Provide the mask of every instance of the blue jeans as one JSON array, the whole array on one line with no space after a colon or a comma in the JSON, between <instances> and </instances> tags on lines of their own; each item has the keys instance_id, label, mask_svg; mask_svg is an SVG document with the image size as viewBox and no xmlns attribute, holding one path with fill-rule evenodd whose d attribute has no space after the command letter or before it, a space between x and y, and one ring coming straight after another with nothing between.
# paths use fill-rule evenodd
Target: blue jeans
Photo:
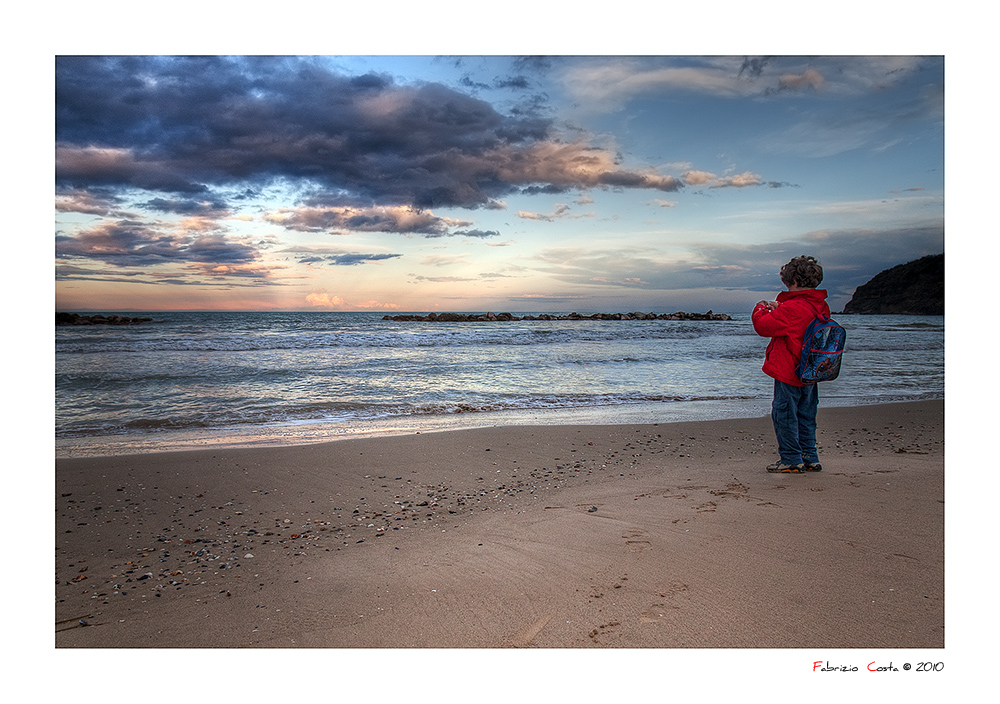
<instances>
[{"instance_id":1,"label":"blue jeans","mask_svg":"<svg viewBox=\"0 0 1000 704\"><path fill-rule=\"evenodd\" d=\"M816 417L819 397L816 383L799 387L775 380L772 407L772 419L777 440L781 463L793 465L819 462L816 446Z\"/></svg>"}]
</instances>

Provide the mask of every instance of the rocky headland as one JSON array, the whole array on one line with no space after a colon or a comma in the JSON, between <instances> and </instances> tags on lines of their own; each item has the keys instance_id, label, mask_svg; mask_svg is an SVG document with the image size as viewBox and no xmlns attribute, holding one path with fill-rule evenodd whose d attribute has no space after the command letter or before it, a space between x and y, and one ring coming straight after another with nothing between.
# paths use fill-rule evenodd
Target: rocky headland
<instances>
[{"instance_id":1,"label":"rocky headland","mask_svg":"<svg viewBox=\"0 0 1000 704\"><path fill-rule=\"evenodd\" d=\"M944 253L925 257L882 271L865 284L857 288L851 300L843 307L846 314L944 315L945 286L944 281Z\"/></svg>"}]
</instances>

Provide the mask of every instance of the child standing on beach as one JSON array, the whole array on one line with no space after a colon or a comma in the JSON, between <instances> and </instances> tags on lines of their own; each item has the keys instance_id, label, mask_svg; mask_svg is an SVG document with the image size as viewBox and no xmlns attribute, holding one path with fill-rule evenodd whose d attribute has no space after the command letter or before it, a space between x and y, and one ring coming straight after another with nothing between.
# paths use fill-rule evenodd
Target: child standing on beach
<instances>
[{"instance_id":1,"label":"child standing on beach","mask_svg":"<svg viewBox=\"0 0 1000 704\"><path fill-rule=\"evenodd\" d=\"M800 357L805 331L815 317L830 315L826 290L816 288L823 280L823 271L817 260L810 256L800 256L793 259L780 270L781 281L789 289L778 294L776 301L763 300L757 303L752 313L753 326L758 335L772 338L766 349L763 371L775 380L771 414L779 450L779 461L766 467L769 472L793 473L821 470L816 447L816 417L818 405L817 384L803 384L799 379L796 370Z\"/></svg>"}]
</instances>

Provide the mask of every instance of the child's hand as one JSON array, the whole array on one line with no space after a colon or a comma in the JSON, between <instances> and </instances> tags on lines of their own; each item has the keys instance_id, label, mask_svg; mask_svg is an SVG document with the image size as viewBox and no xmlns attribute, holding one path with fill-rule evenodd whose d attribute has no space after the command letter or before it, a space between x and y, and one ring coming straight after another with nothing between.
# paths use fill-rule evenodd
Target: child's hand
<instances>
[{"instance_id":1,"label":"child's hand","mask_svg":"<svg viewBox=\"0 0 1000 704\"><path fill-rule=\"evenodd\" d=\"M779 305L778 301L768 300L762 300L757 303L757 305L762 305L766 307L770 311L776 309Z\"/></svg>"}]
</instances>

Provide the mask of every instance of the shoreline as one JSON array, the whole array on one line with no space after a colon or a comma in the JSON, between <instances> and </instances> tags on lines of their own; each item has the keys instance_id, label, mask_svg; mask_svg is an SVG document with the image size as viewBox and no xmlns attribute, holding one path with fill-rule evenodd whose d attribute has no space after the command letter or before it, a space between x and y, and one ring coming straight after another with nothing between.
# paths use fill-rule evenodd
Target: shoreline
<instances>
[{"instance_id":1,"label":"shoreline","mask_svg":"<svg viewBox=\"0 0 1000 704\"><path fill-rule=\"evenodd\" d=\"M64 648L821 648L944 648L944 400L819 409L822 473L774 476L762 470L776 452L769 417L648 424L505 426L272 447L228 448L56 460L56 648Z\"/></svg>"},{"instance_id":2,"label":"shoreline","mask_svg":"<svg viewBox=\"0 0 1000 704\"><path fill-rule=\"evenodd\" d=\"M292 446L362 438L391 437L416 433L447 432L477 428L521 426L651 424L746 418L769 416L771 399L762 397L744 399L671 401L592 407L512 410L468 413L416 415L361 420L302 422L256 426L168 431L163 433L130 434L56 438L54 455L60 459L226 448ZM823 397L819 408L855 407L893 403L916 403L940 398L899 399L842 397Z\"/></svg>"}]
</instances>

